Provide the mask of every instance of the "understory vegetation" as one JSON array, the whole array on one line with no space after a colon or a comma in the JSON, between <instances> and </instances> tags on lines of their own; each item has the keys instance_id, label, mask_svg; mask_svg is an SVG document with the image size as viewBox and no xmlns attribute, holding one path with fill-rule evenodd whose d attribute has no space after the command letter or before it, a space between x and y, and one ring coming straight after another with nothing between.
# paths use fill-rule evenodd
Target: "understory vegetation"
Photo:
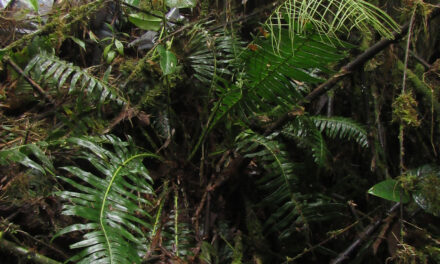
<instances>
[{"instance_id":1,"label":"understory vegetation","mask_svg":"<svg viewBox=\"0 0 440 264\"><path fill-rule=\"evenodd\" d=\"M440 263L440 103L440 4L436 1L289 0L277 1L247 0L108 0L46 1L1 1L0 25L0 263L7 263L292 263Z\"/></svg>"}]
</instances>

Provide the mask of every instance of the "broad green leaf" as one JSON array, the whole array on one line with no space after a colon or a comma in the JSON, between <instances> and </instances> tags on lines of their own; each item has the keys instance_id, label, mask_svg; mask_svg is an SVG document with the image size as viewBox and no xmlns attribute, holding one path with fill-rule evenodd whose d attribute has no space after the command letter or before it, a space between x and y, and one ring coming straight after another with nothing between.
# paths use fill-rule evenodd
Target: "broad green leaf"
<instances>
[{"instance_id":1,"label":"broad green leaf","mask_svg":"<svg viewBox=\"0 0 440 264\"><path fill-rule=\"evenodd\" d=\"M368 193L375 196L391 201L406 203L409 202L410 198L408 194L403 190L402 189L397 181L393 179L389 179L391 180L386 180L379 183L375 185L368 190ZM402 192L403 196L401 198L400 195Z\"/></svg>"},{"instance_id":2,"label":"broad green leaf","mask_svg":"<svg viewBox=\"0 0 440 264\"><path fill-rule=\"evenodd\" d=\"M138 6L139 4L139 0L124 0L125 3L135 6Z\"/></svg>"},{"instance_id":3,"label":"broad green leaf","mask_svg":"<svg viewBox=\"0 0 440 264\"><path fill-rule=\"evenodd\" d=\"M124 55L124 47L121 41L117 40L115 40L115 45L117 50L120 55Z\"/></svg>"},{"instance_id":4,"label":"broad green leaf","mask_svg":"<svg viewBox=\"0 0 440 264\"><path fill-rule=\"evenodd\" d=\"M36 13L37 11L38 13L39 8L39 4L38 2L40 1L36 0L28 0L28 1Z\"/></svg>"},{"instance_id":5,"label":"broad green leaf","mask_svg":"<svg viewBox=\"0 0 440 264\"><path fill-rule=\"evenodd\" d=\"M108 54L106 60L106 62L110 64L116 56L116 52L113 50L111 50Z\"/></svg>"},{"instance_id":6,"label":"broad green leaf","mask_svg":"<svg viewBox=\"0 0 440 264\"><path fill-rule=\"evenodd\" d=\"M167 50L162 46L158 46L158 50L160 55L160 66L164 75L166 75L174 73L176 69L177 63L177 59L175 55L171 51Z\"/></svg>"},{"instance_id":7,"label":"broad green leaf","mask_svg":"<svg viewBox=\"0 0 440 264\"><path fill-rule=\"evenodd\" d=\"M114 44L110 44L106 46L103 51L103 57L106 59L108 57L108 53L109 53L111 48L113 45Z\"/></svg>"},{"instance_id":8,"label":"broad green leaf","mask_svg":"<svg viewBox=\"0 0 440 264\"><path fill-rule=\"evenodd\" d=\"M185 8L194 7L196 4L196 0L166 0L166 5L171 8Z\"/></svg>"},{"instance_id":9,"label":"broad green leaf","mask_svg":"<svg viewBox=\"0 0 440 264\"><path fill-rule=\"evenodd\" d=\"M132 13L134 14L129 14L129 21L141 29L145 30L149 30L156 31L160 29L161 25L162 19L157 17L141 13Z\"/></svg>"},{"instance_id":10,"label":"broad green leaf","mask_svg":"<svg viewBox=\"0 0 440 264\"><path fill-rule=\"evenodd\" d=\"M70 38L77 44L85 51L86 50L85 43L85 42L75 37L71 36Z\"/></svg>"}]
</instances>

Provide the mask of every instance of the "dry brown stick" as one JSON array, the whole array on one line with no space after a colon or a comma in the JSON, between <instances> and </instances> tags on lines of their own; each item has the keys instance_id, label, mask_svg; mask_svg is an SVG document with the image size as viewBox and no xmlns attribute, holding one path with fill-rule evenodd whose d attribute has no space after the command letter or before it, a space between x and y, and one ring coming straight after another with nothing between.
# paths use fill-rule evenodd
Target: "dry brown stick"
<instances>
[{"instance_id":1,"label":"dry brown stick","mask_svg":"<svg viewBox=\"0 0 440 264\"><path fill-rule=\"evenodd\" d=\"M55 102L51 96L47 94L43 88L37 83L27 75L25 73L19 66L8 57L9 58L5 58L6 62L18 73L23 77L24 77L27 82L32 86L32 88L42 96L43 96L46 101L54 105L55 105Z\"/></svg>"},{"instance_id":2,"label":"dry brown stick","mask_svg":"<svg viewBox=\"0 0 440 264\"><path fill-rule=\"evenodd\" d=\"M366 50L358 56L353 60L341 68L339 72L334 75L328 80L317 87L311 92L302 100L297 104L303 105L308 103L313 100L322 95L333 88L335 84L345 76L350 74L356 69L372 58L391 44L396 42L406 35L409 28L409 22L401 27L400 32L393 32L393 39L384 39L378 42ZM272 133L283 126L292 118L290 114L286 113L265 130L264 135L266 136ZM429 21L440 15L440 6L438 6L429 16L427 20Z\"/></svg>"}]
</instances>

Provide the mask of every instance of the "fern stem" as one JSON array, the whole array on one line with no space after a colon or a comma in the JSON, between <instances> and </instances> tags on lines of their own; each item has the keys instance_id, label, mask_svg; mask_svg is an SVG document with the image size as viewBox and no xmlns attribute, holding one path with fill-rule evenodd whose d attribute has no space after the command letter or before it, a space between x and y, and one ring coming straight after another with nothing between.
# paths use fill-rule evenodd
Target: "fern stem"
<instances>
[{"instance_id":1,"label":"fern stem","mask_svg":"<svg viewBox=\"0 0 440 264\"><path fill-rule=\"evenodd\" d=\"M175 246L176 256L179 257L179 251L178 226L179 209L178 204L178 190L176 186L174 186L175 195L174 196L174 209L175 213L174 220L174 234Z\"/></svg>"}]
</instances>

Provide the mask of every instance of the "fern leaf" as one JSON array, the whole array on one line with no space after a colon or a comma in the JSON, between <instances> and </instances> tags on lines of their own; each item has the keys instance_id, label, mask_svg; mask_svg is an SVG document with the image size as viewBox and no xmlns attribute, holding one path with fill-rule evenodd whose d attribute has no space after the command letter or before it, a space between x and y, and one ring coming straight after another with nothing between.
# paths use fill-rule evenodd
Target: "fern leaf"
<instances>
[{"instance_id":1,"label":"fern leaf","mask_svg":"<svg viewBox=\"0 0 440 264\"><path fill-rule=\"evenodd\" d=\"M301 195L294 191L293 185L296 178L294 171L294 164L288 160L288 153L284 150L284 146L277 141L273 139L273 136L267 137L263 137L248 130L237 136L238 150L245 153L245 157L252 158L256 158L262 162L267 172L266 176L256 182L268 195L263 199L262 204L271 206L276 208L274 213L270 217L265 224L266 229L270 232L289 229L296 221L302 224L306 224L306 217L302 214Z\"/></svg>"},{"instance_id":2,"label":"fern leaf","mask_svg":"<svg viewBox=\"0 0 440 264\"><path fill-rule=\"evenodd\" d=\"M295 34L302 35L315 31L327 41L340 42L337 37L338 32L350 33L355 28L364 33L369 34L372 28L384 37L389 38L393 37L392 32L400 30L398 24L389 16L379 8L365 1L349 0L332 1L314 0L304 0L300 1L294 0L285 0L274 11L266 22L266 26L271 34L271 38L277 49L280 47L280 37L279 30L287 25L292 39L296 39Z\"/></svg>"},{"instance_id":3,"label":"fern leaf","mask_svg":"<svg viewBox=\"0 0 440 264\"><path fill-rule=\"evenodd\" d=\"M50 80L56 83L56 87L60 88L70 79L70 84L69 93L80 91L86 92L90 96L101 103L108 99L123 105L125 100L117 93L116 89L101 81L86 71L71 63L63 60L52 54L45 52L41 52L34 57L28 64L25 69L26 73L33 71L40 76L43 81Z\"/></svg>"},{"instance_id":4,"label":"fern leaf","mask_svg":"<svg viewBox=\"0 0 440 264\"><path fill-rule=\"evenodd\" d=\"M317 164L321 166L325 166L327 162L329 152L326 145L324 138L322 136L321 131L317 129L317 128L310 118L306 116L299 116L291 121L287 126L282 129L282 134L290 139L294 140L298 146L303 148L307 151L311 151L314 160Z\"/></svg>"},{"instance_id":5,"label":"fern leaf","mask_svg":"<svg viewBox=\"0 0 440 264\"><path fill-rule=\"evenodd\" d=\"M237 94L225 89L223 90L219 89L221 101L219 107L215 109L217 116L224 116L230 112L235 112L238 117L246 121L249 116L261 115L271 113L275 107L280 108L285 112L290 111L293 105L303 98L303 93L305 92L304 83L310 84L318 83L323 80L316 76L316 72L330 72L327 68L328 65L344 58L345 54L334 47L319 40L317 36L304 37L298 35L292 49L289 33L285 30L280 31L282 38L279 53L273 50L271 41L267 39L258 39L254 44L259 48L256 50L246 50L242 55L242 59L246 65L246 74L239 77L235 86L240 88L241 97L236 101ZM227 103L234 100L234 104ZM229 106L221 106L226 103Z\"/></svg>"},{"instance_id":6,"label":"fern leaf","mask_svg":"<svg viewBox=\"0 0 440 264\"><path fill-rule=\"evenodd\" d=\"M52 174L56 171L55 170L51 160L46 156L44 152L40 147L45 145L45 142L36 143L28 144L6 149L0 151L0 164L6 164L10 162L17 162L25 166L38 171L45 175L47 171ZM31 155L35 157L36 160L31 158Z\"/></svg>"},{"instance_id":7,"label":"fern leaf","mask_svg":"<svg viewBox=\"0 0 440 264\"><path fill-rule=\"evenodd\" d=\"M191 40L187 46L189 55L187 57L191 67L195 73L193 76L199 80L203 85L211 85L218 78L229 79L234 74L232 65L233 66L238 57L238 53L242 51L244 44L235 37L227 34L224 30L219 30L212 32L202 29L197 29L191 32L192 35ZM204 25L207 26L209 22Z\"/></svg>"},{"instance_id":8,"label":"fern leaf","mask_svg":"<svg viewBox=\"0 0 440 264\"><path fill-rule=\"evenodd\" d=\"M155 155L150 153L137 153L134 149L130 149L128 144L113 136L107 136L100 142L94 138L72 138L67 141L86 149L81 152L81 157L89 162L99 174L93 173L74 166L63 167L62 169L73 175L74 179L61 176L57 177L74 187L77 191L63 191L59 193L60 197L66 199L73 204L63 206L63 214L80 217L88 220L88 224L75 224L67 227L58 232L54 238L63 234L76 231L82 231L87 232L84 236L83 240L71 245L71 248L79 248L84 249L70 260L80 263L140 263L139 249L146 243L142 228L151 229L150 216L138 203L151 205L149 201L136 195L135 193L153 194L152 181L142 162L143 158L159 158ZM108 150L102 146L104 142L113 146L113 151Z\"/></svg>"},{"instance_id":9,"label":"fern leaf","mask_svg":"<svg viewBox=\"0 0 440 264\"><path fill-rule=\"evenodd\" d=\"M352 120L347 118L339 117L331 117L315 116L310 118L319 129L323 132L328 136L332 138L338 137L342 139L352 139L356 141L360 146L365 148L368 147L368 138L366 130L358 124Z\"/></svg>"}]
</instances>

